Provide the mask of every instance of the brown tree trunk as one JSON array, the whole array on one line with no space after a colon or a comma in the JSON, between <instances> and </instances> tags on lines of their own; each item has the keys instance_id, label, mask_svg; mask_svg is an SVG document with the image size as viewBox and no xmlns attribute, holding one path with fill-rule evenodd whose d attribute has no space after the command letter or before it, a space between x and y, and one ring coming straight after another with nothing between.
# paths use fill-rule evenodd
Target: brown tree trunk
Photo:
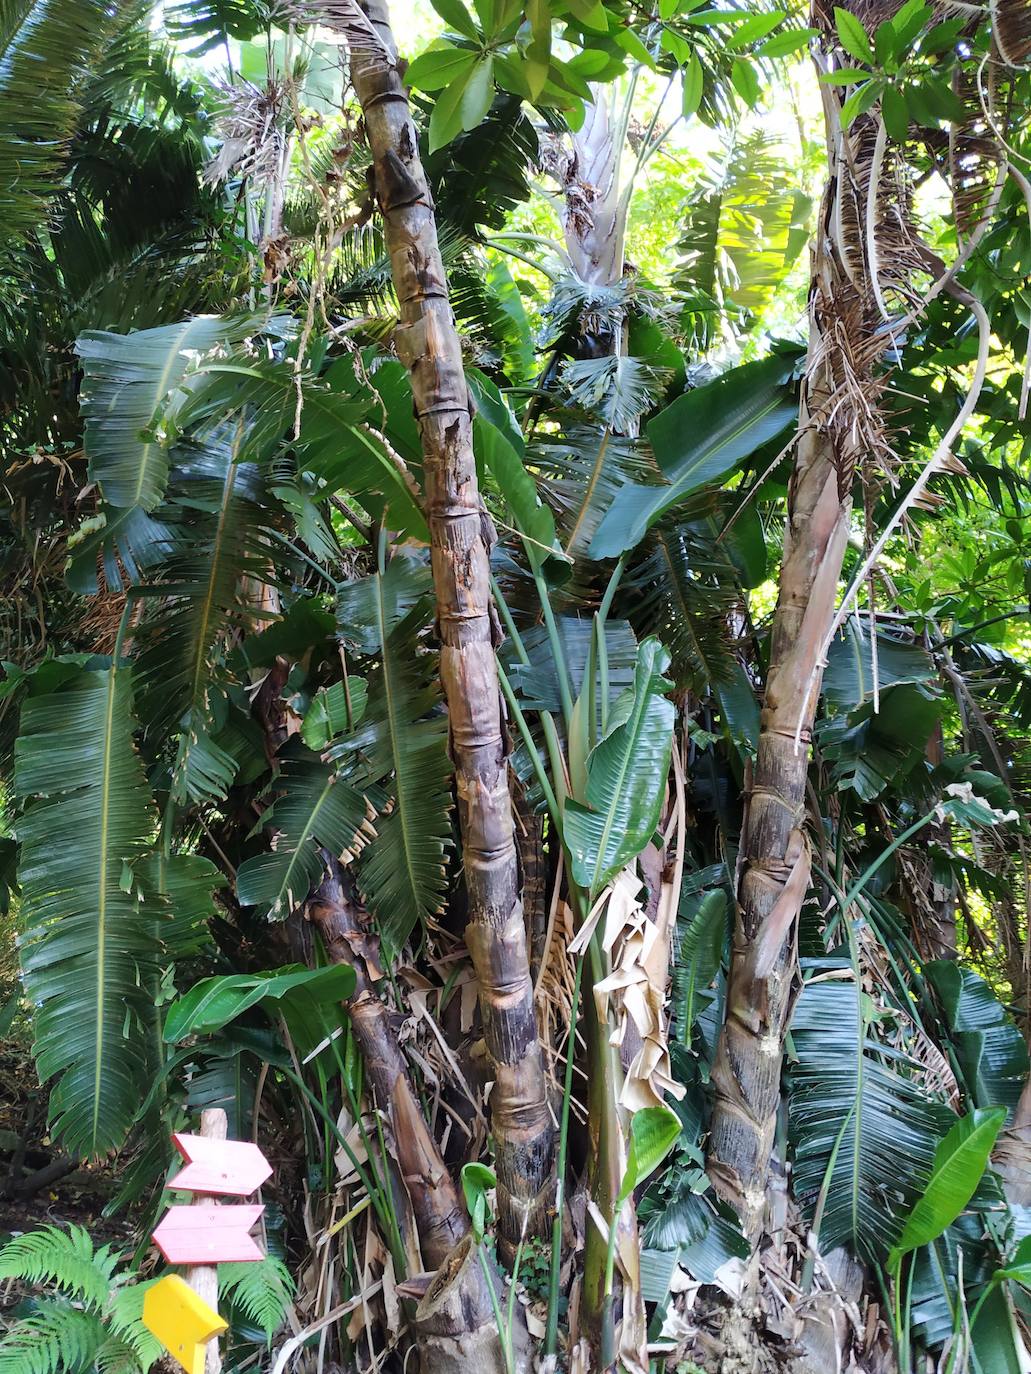
<instances>
[{"instance_id":1,"label":"brown tree trunk","mask_svg":"<svg viewBox=\"0 0 1031 1374\"><path fill-rule=\"evenodd\" d=\"M717 1191L737 1209L747 1233L755 1240L762 1229L766 1183L779 1106L783 1040L795 970L795 929L810 877L809 845L804 832L805 792L813 723L849 527L853 474L858 463L873 463L887 447L877 408L881 356L886 342L870 271L868 217L872 205L880 233L881 197L868 195L877 129L876 117L860 117L844 135L840 128L840 97L824 87L829 173L813 247L809 318L810 338L794 467L788 494L788 517L757 755L752 770L740 847L737 913L724 1023L712 1072L715 1095L707 1168ZM908 264L904 252L880 259L881 287L897 285ZM889 175L878 171L878 187L889 188Z\"/></svg>"},{"instance_id":2,"label":"brown tree trunk","mask_svg":"<svg viewBox=\"0 0 1031 1374\"><path fill-rule=\"evenodd\" d=\"M368 972L369 934L359 928L338 871L325 879L308 906L308 917L320 934L327 954L333 962L347 964L356 970L356 988L346 1008L376 1104L390 1125L400 1171L412 1205L424 1265L433 1271L440 1268L455 1245L468 1233L469 1223L454 1183L414 1091L387 1007L376 991Z\"/></svg>"},{"instance_id":3,"label":"brown tree trunk","mask_svg":"<svg viewBox=\"0 0 1031 1374\"><path fill-rule=\"evenodd\" d=\"M466 942L477 974L484 1038L495 1078L490 1100L501 1231L508 1243L543 1230L552 1186L553 1123L547 1100L544 1063L537 1032L514 841L489 589L489 530L478 491L473 451L470 406L461 353L438 244L432 199L424 172L384 0L365 0L362 7L334 6L351 46L351 77L362 108L400 315L394 343L409 372L425 461L425 503L430 532L440 643L440 672L449 715L469 909Z\"/></svg>"}]
</instances>

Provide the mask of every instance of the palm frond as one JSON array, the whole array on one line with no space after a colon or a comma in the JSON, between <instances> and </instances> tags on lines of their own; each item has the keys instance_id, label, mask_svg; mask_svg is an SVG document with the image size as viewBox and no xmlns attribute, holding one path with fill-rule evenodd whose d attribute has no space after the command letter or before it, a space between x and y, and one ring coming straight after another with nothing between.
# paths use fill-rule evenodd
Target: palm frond
<instances>
[{"instance_id":1,"label":"palm frond","mask_svg":"<svg viewBox=\"0 0 1031 1374\"><path fill-rule=\"evenodd\" d=\"M210 946L211 936L208 923L215 913L213 891L225 885L225 878L210 860L201 855L185 853L166 855L159 851L145 857L136 869L145 902L152 902L156 909L159 937L167 958L173 960L197 954Z\"/></svg>"},{"instance_id":2,"label":"palm frond","mask_svg":"<svg viewBox=\"0 0 1031 1374\"><path fill-rule=\"evenodd\" d=\"M365 796L314 756L285 759L281 773L271 786L276 799L263 815L262 824L275 830L274 848L245 860L237 873L237 895L241 904L259 907L268 917L282 919L304 901L323 873L320 845L337 858L349 862L375 834L371 821L375 813Z\"/></svg>"},{"instance_id":3,"label":"palm frond","mask_svg":"<svg viewBox=\"0 0 1031 1374\"><path fill-rule=\"evenodd\" d=\"M46 216L49 201L58 186L68 144L78 116L86 73L110 31L113 8L103 0L4 0L0 7L0 241L4 246L33 231Z\"/></svg>"},{"instance_id":4,"label":"palm frond","mask_svg":"<svg viewBox=\"0 0 1031 1374\"><path fill-rule=\"evenodd\" d=\"M155 823L153 804L133 739L135 721L131 673L129 669L79 670L62 690L25 700L15 758L15 786L25 806L16 828L21 846L21 957L26 989L36 1009L34 1051L41 1079L57 1078L49 1104L56 1131L71 1154L94 1155L121 1144L143 1097L149 1066L144 1032L153 1014L152 988L157 959L156 922L144 915L123 880L124 871L149 847Z\"/></svg>"},{"instance_id":5,"label":"palm frond","mask_svg":"<svg viewBox=\"0 0 1031 1374\"><path fill-rule=\"evenodd\" d=\"M666 522L652 529L643 546L643 556L634 564L625 591L633 594L628 599L638 633L657 635L670 649L674 681L700 694L731 679L735 663L730 618L740 599L732 564L718 554L696 524Z\"/></svg>"},{"instance_id":6,"label":"palm frond","mask_svg":"<svg viewBox=\"0 0 1031 1374\"><path fill-rule=\"evenodd\" d=\"M169 396L182 386L188 369L213 350L242 341L258 327L251 317L201 316L178 324L122 335L99 331L82 334L75 347L84 369L80 400L85 424L85 442L91 479L100 484L106 503L119 508L139 507L152 512L165 495L169 470L169 447L155 428ZM160 417L167 426L171 417L166 413Z\"/></svg>"},{"instance_id":7,"label":"palm frond","mask_svg":"<svg viewBox=\"0 0 1031 1374\"><path fill-rule=\"evenodd\" d=\"M824 1252L845 1243L860 1257L881 1261L901 1231L901 1223L929 1179L936 1145L954 1118L948 1108L920 1087L918 1064L909 1065L897 1052L882 1053L870 1033L868 997L848 969L841 976L807 982L796 1008L791 1029L797 1062L790 1071L789 1126L793 1147L796 1196L811 1215L826 1189L819 1243Z\"/></svg>"},{"instance_id":8,"label":"palm frond","mask_svg":"<svg viewBox=\"0 0 1031 1374\"><path fill-rule=\"evenodd\" d=\"M567 390L570 404L596 416L617 433L630 433L645 412L652 408L664 393L668 374L664 369L654 367L642 358L619 354L608 354L598 358L589 358L567 362L561 369L561 379Z\"/></svg>"},{"instance_id":9,"label":"palm frond","mask_svg":"<svg viewBox=\"0 0 1031 1374\"><path fill-rule=\"evenodd\" d=\"M415 591L414 571L395 560L386 570L343 590L341 602L341 631L355 643L375 644L375 665L369 675L367 709L355 732L329 751L328 758L354 761L349 773L358 788L380 783L392 799L376 822L377 838L363 852L358 872L358 884L391 949L398 949L417 924L440 911L446 890L446 859L452 846L450 764L447 752L447 723L436 673L435 656L421 649L419 641L429 609L421 598L409 610Z\"/></svg>"}]
</instances>

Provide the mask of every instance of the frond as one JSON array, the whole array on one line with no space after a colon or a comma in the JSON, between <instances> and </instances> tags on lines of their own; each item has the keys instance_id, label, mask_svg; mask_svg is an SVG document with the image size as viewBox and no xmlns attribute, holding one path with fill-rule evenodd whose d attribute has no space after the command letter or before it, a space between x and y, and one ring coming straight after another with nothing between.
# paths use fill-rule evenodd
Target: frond
<instances>
[{"instance_id":1,"label":"frond","mask_svg":"<svg viewBox=\"0 0 1031 1374\"><path fill-rule=\"evenodd\" d=\"M259 584L276 579L268 532L276 516L261 475L254 465L239 461L240 427L233 433L221 432L211 435L203 449L182 450L164 513L177 535L172 552L147 583L147 596L161 600L146 618L138 636L142 646L138 661L141 717L149 732L162 733L182 722L179 754L175 766L174 785L177 795L197 800L222 796L236 774L236 760L217 738L228 707L217 687L231 629L247 622L254 612L246 606L243 583L248 578Z\"/></svg>"},{"instance_id":2,"label":"frond","mask_svg":"<svg viewBox=\"0 0 1031 1374\"><path fill-rule=\"evenodd\" d=\"M21 847L21 961L27 993L35 1008L35 1057L41 1079L57 1078L49 1104L56 1131L71 1154L94 1155L120 1145L145 1094L149 1065L142 1032L153 1016L152 984L156 975L157 931L123 881L125 869L148 850L156 826L153 804L133 739L135 721L131 672L129 668L80 669L60 691L25 700L15 755L15 786L25 807L16 827Z\"/></svg>"},{"instance_id":3,"label":"frond","mask_svg":"<svg viewBox=\"0 0 1031 1374\"><path fill-rule=\"evenodd\" d=\"M0 5L0 234L4 246L35 230L46 215L48 203L58 185L67 149L78 115L85 77L111 28L112 7L103 0L5 0Z\"/></svg>"},{"instance_id":4,"label":"frond","mask_svg":"<svg viewBox=\"0 0 1031 1374\"><path fill-rule=\"evenodd\" d=\"M237 896L242 905L258 906L266 916L282 920L305 899L321 877L324 869L320 846L347 863L375 836L371 818L376 814L363 794L314 756L285 759L281 772L270 788L276 799L262 815L262 825L275 831L274 848L245 860L237 874Z\"/></svg>"},{"instance_id":5,"label":"frond","mask_svg":"<svg viewBox=\"0 0 1031 1374\"><path fill-rule=\"evenodd\" d=\"M111 1334L102 1351L98 1353L97 1362L102 1374L135 1374L136 1366L148 1370L163 1352L159 1342L143 1324L142 1317L144 1299L148 1289L159 1279L142 1282L120 1284L112 1296L108 1309L108 1327Z\"/></svg>"},{"instance_id":6,"label":"frond","mask_svg":"<svg viewBox=\"0 0 1031 1374\"><path fill-rule=\"evenodd\" d=\"M795 1193L810 1216L826 1188L819 1242L823 1253L845 1243L858 1255L874 1261L883 1259L900 1232L902 1223L929 1178L936 1146L954 1118L948 1108L928 1095L919 1084L919 1066L911 1066L896 1052L882 1053L870 1029L867 996L851 974L806 983L790 1026L798 1062L790 1069L789 1126L794 1155Z\"/></svg>"},{"instance_id":7,"label":"frond","mask_svg":"<svg viewBox=\"0 0 1031 1374\"><path fill-rule=\"evenodd\" d=\"M17 1323L0 1342L0 1374L90 1374L95 1358L105 1339L104 1327L96 1314L54 1301L39 1305L37 1310Z\"/></svg>"},{"instance_id":8,"label":"frond","mask_svg":"<svg viewBox=\"0 0 1031 1374\"><path fill-rule=\"evenodd\" d=\"M535 441L529 448L529 462L540 475L541 494L554 511L557 529L565 552L576 560L585 555L610 504L623 485L634 480L642 482L655 474L654 463L640 442L615 435L609 429L574 423L562 423L561 437Z\"/></svg>"},{"instance_id":9,"label":"frond","mask_svg":"<svg viewBox=\"0 0 1031 1374\"><path fill-rule=\"evenodd\" d=\"M198 57L226 45L230 38L243 42L250 40L274 21L275 14L282 7L262 0L202 0L201 4L193 0L180 0L164 8L164 21L167 33L174 42L181 44Z\"/></svg>"},{"instance_id":10,"label":"frond","mask_svg":"<svg viewBox=\"0 0 1031 1374\"><path fill-rule=\"evenodd\" d=\"M169 447L156 428L159 416L167 427L171 417L162 413L170 395L183 385L188 370L211 351L241 342L258 327L255 320L248 317L201 316L178 324L122 335L105 332L87 332L77 340L76 350L84 369L80 399L85 425L85 443L91 479L99 483L106 502L118 508L139 507L152 512L165 495L169 471Z\"/></svg>"},{"instance_id":11,"label":"frond","mask_svg":"<svg viewBox=\"0 0 1031 1374\"><path fill-rule=\"evenodd\" d=\"M433 917L442 907L447 886L445 863L452 846L450 764L447 752L447 717L443 714L435 656L421 649L419 641L428 609L421 599L405 614L404 607L413 594L412 571L403 566L393 573L395 561L385 571L343 590L341 602L341 631L356 643L376 644L376 660L368 678L368 706L355 732L329 751L329 758L354 761L348 772L356 788L379 783L392 799L376 822L377 838L363 852L358 871L359 886L390 948L397 951L419 921Z\"/></svg>"},{"instance_id":12,"label":"frond","mask_svg":"<svg viewBox=\"0 0 1031 1374\"><path fill-rule=\"evenodd\" d=\"M269 1255L257 1263L229 1263L218 1266L219 1298L229 1300L245 1317L263 1330L268 1342L282 1324L293 1297L295 1286L293 1278L287 1266L277 1257Z\"/></svg>"},{"instance_id":13,"label":"frond","mask_svg":"<svg viewBox=\"0 0 1031 1374\"><path fill-rule=\"evenodd\" d=\"M82 1227L71 1225L66 1228L50 1225L12 1238L0 1250L0 1279L18 1278L36 1286L47 1284L57 1286L68 1298L78 1300L99 1312L107 1302L118 1257L107 1245L95 1250L90 1234Z\"/></svg>"},{"instance_id":14,"label":"frond","mask_svg":"<svg viewBox=\"0 0 1031 1374\"><path fill-rule=\"evenodd\" d=\"M152 902L156 910L158 935L167 958L173 960L197 954L211 946L211 938L208 923L215 913L213 891L225 885L226 879L209 859L197 854L182 853L166 856L160 851L147 856L136 868L145 903Z\"/></svg>"},{"instance_id":15,"label":"frond","mask_svg":"<svg viewBox=\"0 0 1031 1374\"><path fill-rule=\"evenodd\" d=\"M668 375L665 369L654 367L642 358L619 354L610 354L597 358L589 358L567 362L561 369L561 379L567 390L570 404L596 416L617 433L629 433L644 413L652 408L664 393Z\"/></svg>"},{"instance_id":16,"label":"frond","mask_svg":"<svg viewBox=\"0 0 1031 1374\"><path fill-rule=\"evenodd\" d=\"M651 531L642 547L643 555L634 565L624 590L639 635L655 634L670 649L675 682L700 694L731 679L735 663L730 618L741 601L730 559L720 559L697 525L662 523Z\"/></svg>"}]
</instances>

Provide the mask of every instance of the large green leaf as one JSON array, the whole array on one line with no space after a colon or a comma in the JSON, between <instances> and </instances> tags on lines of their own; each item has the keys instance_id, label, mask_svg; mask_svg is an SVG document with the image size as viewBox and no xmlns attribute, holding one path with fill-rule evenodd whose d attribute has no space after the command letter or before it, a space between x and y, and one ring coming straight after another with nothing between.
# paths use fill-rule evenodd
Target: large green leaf
<instances>
[{"instance_id":1,"label":"large green leaf","mask_svg":"<svg viewBox=\"0 0 1031 1374\"><path fill-rule=\"evenodd\" d=\"M37 228L46 216L48 204L59 186L67 144L75 130L85 77L110 32L114 10L105 0L2 0L0 7L0 244L8 245Z\"/></svg>"},{"instance_id":2,"label":"large green leaf","mask_svg":"<svg viewBox=\"0 0 1031 1374\"><path fill-rule=\"evenodd\" d=\"M177 959L199 953L212 945L208 923L215 913L213 892L226 884L226 879L209 859L197 854L182 853L166 856L159 851L147 856L137 867L144 900L155 902L158 921L158 935L167 956Z\"/></svg>"},{"instance_id":3,"label":"large green leaf","mask_svg":"<svg viewBox=\"0 0 1031 1374\"><path fill-rule=\"evenodd\" d=\"M920 1088L918 1077L903 1073L895 1054L882 1056L869 1034L864 998L852 975L806 983L790 1024L797 1061L790 1070L789 1127L793 1149L796 1195L811 1216L830 1172L820 1236L821 1251L843 1244L867 1259L882 1261L899 1236L903 1221L930 1179L936 1146L954 1119L950 1111Z\"/></svg>"},{"instance_id":4,"label":"large green leaf","mask_svg":"<svg viewBox=\"0 0 1031 1374\"><path fill-rule=\"evenodd\" d=\"M888 1268L896 1271L905 1254L936 1239L953 1223L971 1200L984 1173L996 1140L1006 1118L1005 1108L988 1110L977 1109L955 1122L936 1150L930 1177L919 1199L907 1218L901 1234L889 1254Z\"/></svg>"},{"instance_id":5,"label":"large green leaf","mask_svg":"<svg viewBox=\"0 0 1031 1374\"><path fill-rule=\"evenodd\" d=\"M721 480L758 449L781 435L797 418L797 406L790 383L797 359L794 355L778 355L731 370L713 382L683 394L647 424L646 434L669 485L649 487L630 482L620 489L597 529L589 549L593 558L612 558L634 547L661 515L698 489Z\"/></svg>"},{"instance_id":6,"label":"large green leaf","mask_svg":"<svg viewBox=\"0 0 1031 1374\"><path fill-rule=\"evenodd\" d=\"M868 625L856 616L851 616L829 648L822 689L826 700L843 711L855 709L872 697L874 684L873 667L873 654ZM877 679L880 692L898 684L934 681L937 673L926 652L919 645L879 632L877 636Z\"/></svg>"},{"instance_id":7,"label":"large green leaf","mask_svg":"<svg viewBox=\"0 0 1031 1374\"><path fill-rule=\"evenodd\" d=\"M166 1043L178 1044L191 1035L209 1035L219 1031L254 1006L269 1006L274 1011L286 999L297 997L313 1006L332 1006L350 997L355 987L355 971L345 964L313 969L293 965L270 972L251 975L232 975L203 979L169 1007L163 1033Z\"/></svg>"},{"instance_id":8,"label":"large green leaf","mask_svg":"<svg viewBox=\"0 0 1031 1374\"><path fill-rule=\"evenodd\" d=\"M200 316L181 323L122 335L99 331L84 333L75 344L83 369L80 403L85 423L85 443L91 479L99 483L106 503L117 508L140 508L150 513L164 497L169 473L169 448L155 427L159 418L167 427L179 405L168 406L168 398L182 385L188 369L196 366L198 359L220 345L239 343L258 327L253 317Z\"/></svg>"},{"instance_id":9,"label":"large green leaf","mask_svg":"<svg viewBox=\"0 0 1031 1374\"><path fill-rule=\"evenodd\" d=\"M371 832L368 801L361 793L315 757L286 760L271 789L277 796L272 806L263 813L262 823L276 832L274 848L245 860L237 872L237 897L243 906L258 906L266 916L284 920L296 905L305 900L325 869L318 847L322 846L337 858L362 846Z\"/></svg>"},{"instance_id":10,"label":"large green leaf","mask_svg":"<svg viewBox=\"0 0 1031 1374\"><path fill-rule=\"evenodd\" d=\"M357 788L379 783L392 800L376 821L377 838L363 850L358 871L359 886L391 950L398 950L417 923L440 910L446 891L446 859L451 846L451 766L447 751L447 730L434 656L421 648L420 639L430 608L418 592L422 578L391 563L383 574L378 573L345 590L341 596L342 632L371 651L366 711L354 732L331 749L328 756L342 763Z\"/></svg>"},{"instance_id":11,"label":"large green leaf","mask_svg":"<svg viewBox=\"0 0 1031 1374\"><path fill-rule=\"evenodd\" d=\"M26 807L16 827L21 846L21 958L27 993L35 1008L35 1054L41 1079L57 1078L49 1103L55 1131L70 1154L96 1155L121 1144L145 1093L150 1063L148 1049L158 951L157 919L143 911L124 877L127 867L146 852L153 834L155 816L143 769L134 747L133 693L129 669L80 670L62 690L25 700L16 750L15 786Z\"/></svg>"},{"instance_id":12,"label":"large green leaf","mask_svg":"<svg viewBox=\"0 0 1031 1374\"><path fill-rule=\"evenodd\" d=\"M950 1041L955 1050L970 1095L978 1107L1004 1106L1012 1114L1031 1068L1026 1043L1009 1014L993 993L987 982L972 970L961 968L956 962L943 960L926 963L924 972L941 1001Z\"/></svg>"},{"instance_id":13,"label":"large green leaf","mask_svg":"<svg viewBox=\"0 0 1031 1374\"><path fill-rule=\"evenodd\" d=\"M677 955L672 977L672 1001L676 1017L678 1039L684 1044L690 1044L691 1031L697 1016L702 1009L700 997L712 982L720 968L727 936L727 899L724 890L718 889L704 894L700 901L691 902L686 911L682 908L677 925Z\"/></svg>"},{"instance_id":14,"label":"large green leaf","mask_svg":"<svg viewBox=\"0 0 1031 1374\"><path fill-rule=\"evenodd\" d=\"M569 800L564 813L564 837L575 881L595 897L615 875L641 851L657 827L670 761L674 707L665 694L671 685L663 675L670 656L656 639L647 639L639 646L634 683L613 705L608 732L588 756L586 795L582 801Z\"/></svg>"},{"instance_id":15,"label":"large green leaf","mask_svg":"<svg viewBox=\"0 0 1031 1374\"><path fill-rule=\"evenodd\" d=\"M180 727L178 756L173 769L173 788L177 798L197 800L222 797L235 776L238 762L217 736L227 711L224 696L215 689L227 654L229 631L247 623L247 608L241 590L245 577L259 584L275 580L267 527L275 521L275 506L259 471L253 464L239 461L240 429L212 434L203 449L180 450L164 513L177 534L172 551L152 576L147 591L161 602L145 619L138 636L141 648L138 666L141 717L149 731L165 733Z\"/></svg>"}]
</instances>

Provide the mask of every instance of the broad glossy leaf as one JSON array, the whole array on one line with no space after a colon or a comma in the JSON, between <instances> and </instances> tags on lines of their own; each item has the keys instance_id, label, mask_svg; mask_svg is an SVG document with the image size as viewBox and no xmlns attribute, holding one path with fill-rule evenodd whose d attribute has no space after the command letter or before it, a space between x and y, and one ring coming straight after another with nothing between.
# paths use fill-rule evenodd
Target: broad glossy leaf
<instances>
[{"instance_id":1,"label":"broad glossy leaf","mask_svg":"<svg viewBox=\"0 0 1031 1374\"><path fill-rule=\"evenodd\" d=\"M797 418L797 407L789 383L795 367L795 357L776 356L732 370L713 382L681 395L646 426L646 434L670 485L647 487L629 482L618 492L591 542L590 553L593 558L616 557L637 544L648 529L664 512L697 489L722 479L759 448L785 431Z\"/></svg>"},{"instance_id":2,"label":"broad glossy leaf","mask_svg":"<svg viewBox=\"0 0 1031 1374\"><path fill-rule=\"evenodd\" d=\"M635 1189L655 1172L679 1138L681 1127L680 1118L667 1106L644 1107L634 1113L631 1119L627 1165L618 1200L623 1202Z\"/></svg>"},{"instance_id":3,"label":"broad glossy leaf","mask_svg":"<svg viewBox=\"0 0 1031 1374\"><path fill-rule=\"evenodd\" d=\"M313 1005L333 1005L347 999L354 992L355 976L352 968L342 965L313 969L295 965L264 973L251 975L230 975L203 979L169 1008L163 1033L166 1043L178 1044L191 1035L209 1035L219 1031L246 1011L258 1005L277 1004L292 994L303 993L304 1000Z\"/></svg>"},{"instance_id":4,"label":"broad glossy leaf","mask_svg":"<svg viewBox=\"0 0 1031 1374\"><path fill-rule=\"evenodd\" d=\"M957 1218L971 1200L985 1170L997 1137L1005 1121L1006 1111L1001 1108L989 1110L977 1109L957 1121L937 1147L930 1177L922 1194L906 1221L901 1234L890 1254L888 1264L890 1269L897 1269L903 1255L935 1239Z\"/></svg>"},{"instance_id":5,"label":"broad glossy leaf","mask_svg":"<svg viewBox=\"0 0 1031 1374\"><path fill-rule=\"evenodd\" d=\"M828 650L822 689L825 700L840 709L853 710L873 695L873 659L868 623L855 616L850 616ZM926 651L915 643L900 640L880 631L877 638L877 674L880 691L901 683L917 683L936 680L937 673Z\"/></svg>"},{"instance_id":6,"label":"broad glossy leaf","mask_svg":"<svg viewBox=\"0 0 1031 1374\"><path fill-rule=\"evenodd\" d=\"M633 685L613 706L608 732L588 757L586 797L582 800L569 800L565 810L564 837L575 881L594 897L640 852L651 837L658 822L670 759L674 707L665 694L671 686L663 673L669 663L669 654L656 639L647 639L639 647Z\"/></svg>"}]
</instances>

